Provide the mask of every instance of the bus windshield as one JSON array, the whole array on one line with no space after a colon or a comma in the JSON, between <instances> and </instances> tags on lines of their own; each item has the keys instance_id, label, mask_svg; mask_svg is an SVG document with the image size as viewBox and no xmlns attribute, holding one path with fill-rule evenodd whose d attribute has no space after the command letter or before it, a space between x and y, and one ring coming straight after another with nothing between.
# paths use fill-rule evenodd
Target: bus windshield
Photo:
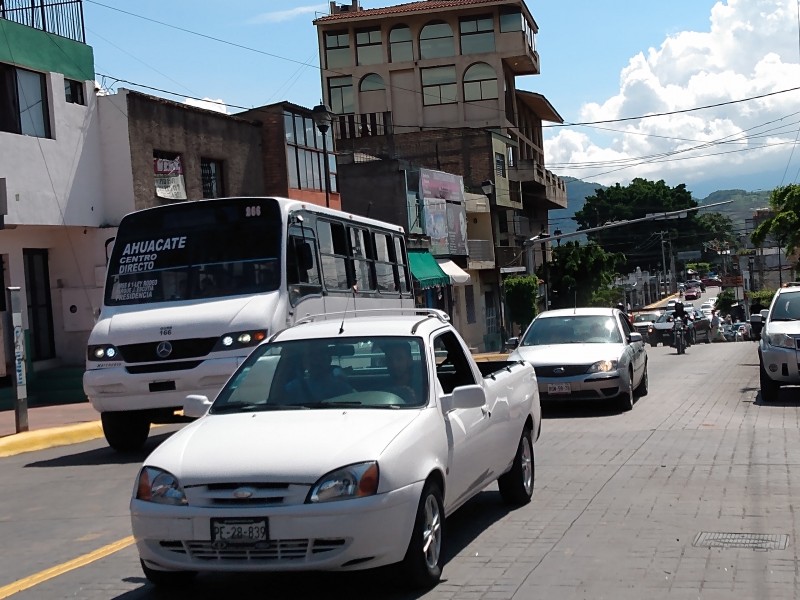
<instances>
[{"instance_id":1,"label":"bus windshield","mask_svg":"<svg viewBox=\"0 0 800 600\"><path fill-rule=\"evenodd\" d=\"M237 199L207 200L149 209L127 215L120 224L109 264L105 292L105 305L132 305L258 293L276 290L280 287L281 275L280 261L283 233L280 207L276 201L268 198L241 198Z\"/></svg>"}]
</instances>

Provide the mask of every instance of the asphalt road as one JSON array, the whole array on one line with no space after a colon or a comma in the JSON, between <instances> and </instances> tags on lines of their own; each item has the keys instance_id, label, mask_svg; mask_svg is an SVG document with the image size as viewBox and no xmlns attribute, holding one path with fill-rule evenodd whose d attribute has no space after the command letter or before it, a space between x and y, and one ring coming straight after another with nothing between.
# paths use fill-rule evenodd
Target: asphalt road
<instances>
[{"instance_id":1,"label":"asphalt road","mask_svg":"<svg viewBox=\"0 0 800 600\"><path fill-rule=\"evenodd\" d=\"M200 576L189 589L172 593L154 590L143 577L130 536L128 501L140 462L169 432L154 434L143 453L121 458L99 440L0 459L0 539L5 545L0 560L0 596L22 600L264 597L268 598L509 599L636 598L792 598L800 595L796 510L800 502L800 388L783 389L778 403L763 405L758 398L758 374L755 342L697 345L679 357L671 347L648 348L651 392L626 413L591 403L545 405L542 437L536 447L536 488L532 504L510 512L504 507L493 485L447 520L448 545L444 579L434 590L413 594L396 589L386 571L362 573L265 576ZM709 538L720 547L702 546Z\"/></svg>"}]
</instances>

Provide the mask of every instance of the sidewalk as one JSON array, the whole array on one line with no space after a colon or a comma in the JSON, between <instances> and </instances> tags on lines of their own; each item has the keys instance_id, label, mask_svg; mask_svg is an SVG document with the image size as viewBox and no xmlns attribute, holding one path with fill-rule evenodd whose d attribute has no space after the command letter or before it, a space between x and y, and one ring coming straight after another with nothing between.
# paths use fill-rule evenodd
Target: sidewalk
<instances>
[{"instance_id":1,"label":"sidewalk","mask_svg":"<svg viewBox=\"0 0 800 600\"><path fill-rule=\"evenodd\" d=\"M96 439L103 436L98 413L89 403L81 403L28 408L28 419L29 431L16 433L15 410L0 411L0 457L9 456L25 452Z\"/></svg>"}]
</instances>

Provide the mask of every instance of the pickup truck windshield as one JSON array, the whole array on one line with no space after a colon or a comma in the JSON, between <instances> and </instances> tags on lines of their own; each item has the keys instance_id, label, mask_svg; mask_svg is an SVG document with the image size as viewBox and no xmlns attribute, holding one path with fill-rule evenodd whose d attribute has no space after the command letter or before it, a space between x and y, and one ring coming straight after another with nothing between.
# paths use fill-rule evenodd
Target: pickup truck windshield
<instances>
[{"instance_id":1,"label":"pickup truck windshield","mask_svg":"<svg viewBox=\"0 0 800 600\"><path fill-rule=\"evenodd\" d=\"M266 344L257 347L221 392L210 410L212 414L277 410L348 408L383 408L394 409L425 406L428 399L427 371L422 339L414 337L369 336L348 338L299 340Z\"/></svg>"}]
</instances>

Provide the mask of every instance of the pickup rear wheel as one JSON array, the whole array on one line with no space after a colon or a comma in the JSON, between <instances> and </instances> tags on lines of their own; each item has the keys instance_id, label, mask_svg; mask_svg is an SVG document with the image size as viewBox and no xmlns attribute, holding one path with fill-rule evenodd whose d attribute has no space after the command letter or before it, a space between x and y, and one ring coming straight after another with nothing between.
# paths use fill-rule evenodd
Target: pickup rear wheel
<instances>
[{"instance_id":1,"label":"pickup rear wheel","mask_svg":"<svg viewBox=\"0 0 800 600\"><path fill-rule=\"evenodd\" d=\"M498 479L499 491L505 503L512 505L523 505L529 503L533 494L535 471L535 464L531 430L526 427L521 436L511 469Z\"/></svg>"},{"instance_id":2,"label":"pickup rear wheel","mask_svg":"<svg viewBox=\"0 0 800 600\"><path fill-rule=\"evenodd\" d=\"M141 449L146 441L150 430L150 421L148 417L136 411L116 411L114 412L101 412L101 419L104 435L110 447L119 452L129 452Z\"/></svg>"},{"instance_id":3,"label":"pickup rear wheel","mask_svg":"<svg viewBox=\"0 0 800 600\"><path fill-rule=\"evenodd\" d=\"M438 583L441 577L443 560L444 522L444 512L441 488L436 482L428 481L424 486L418 507L410 542L403 561L400 565L401 582L406 586L419 589L432 587Z\"/></svg>"}]
</instances>

